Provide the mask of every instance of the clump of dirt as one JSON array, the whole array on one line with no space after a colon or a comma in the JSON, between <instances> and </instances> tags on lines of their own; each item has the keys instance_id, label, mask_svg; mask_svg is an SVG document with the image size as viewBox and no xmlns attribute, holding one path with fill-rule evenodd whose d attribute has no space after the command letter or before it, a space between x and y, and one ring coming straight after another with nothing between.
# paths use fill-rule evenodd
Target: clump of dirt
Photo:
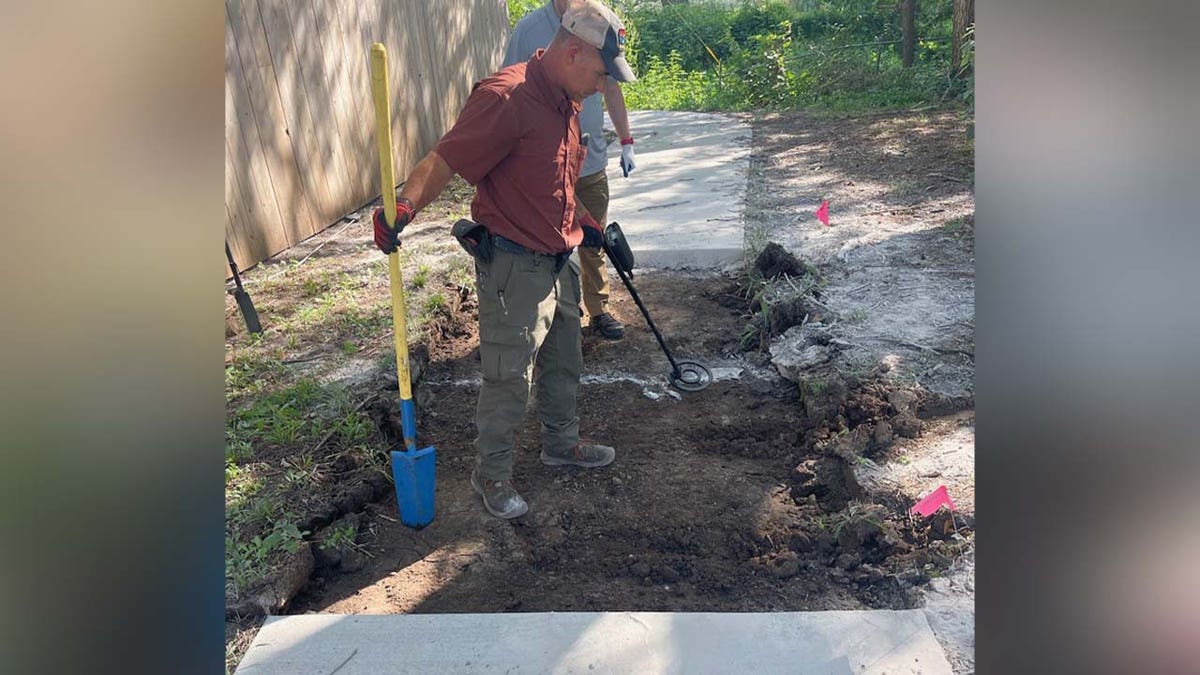
<instances>
[{"instance_id":1,"label":"clump of dirt","mask_svg":"<svg viewBox=\"0 0 1200 675\"><path fill-rule=\"evenodd\" d=\"M784 275L795 277L816 274L816 269L812 266L801 261L776 242L769 242L758 255L753 265L753 269L762 279L771 280Z\"/></svg>"},{"instance_id":2,"label":"clump of dirt","mask_svg":"<svg viewBox=\"0 0 1200 675\"><path fill-rule=\"evenodd\" d=\"M771 340L794 326L821 321L828 312L821 302L821 280L817 268L798 259L791 253L775 242L769 242L756 258L748 278L736 287L730 295L745 299L741 304L745 309L747 322L740 347L741 351L764 351Z\"/></svg>"},{"instance_id":3,"label":"clump of dirt","mask_svg":"<svg viewBox=\"0 0 1200 675\"><path fill-rule=\"evenodd\" d=\"M477 348L478 338L478 302L472 288L446 284L440 296L447 300L433 310L429 319L424 326L425 338L422 343L430 359L441 361L459 358Z\"/></svg>"},{"instance_id":4,"label":"clump of dirt","mask_svg":"<svg viewBox=\"0 0 1200 675\"><path fill-rule=\"evenodd\" d=\"M834 512L844 509L851 500L862 499L865 495L854 475L852 468L845 460L836 456L824 456L804 460L792 470L791 478L793 482L790 492L791 497L799 503L805 503L811 495L825 511Z\"/></svg>"},{"instance_id":5,"label":"clump of dirt","mask_svg":"<svg viewBox=\"0 0 1200 675\"><path fill-rule=\"evenodd\" d=\"M826 380L814 379L798 386L802 393L802 406L809 429L804 440L805 449L814 449L839 434L855 433L838 441L839 454L846 457L875 457L891 446L896 437L915 438L921 433L924 423L919 415L926 413L921 408L930 398L926 392L910 387L903 387L884 381L875 374L865 383L855 376L835 377Z\"/></svg>"},{"instance_id":6,"label":"clump of dirt","mask_svg":"<svg viewBox=\"0 0 1200 675\"><path fill-rule=\"evenodd\" d=\"M823 313L821 308L805 295L796 295L781 301L771 304L767 313L767 327L770 337L781 335L793 326L800 325L806 321L820 321Z\"/></svg>"}]
</instances>

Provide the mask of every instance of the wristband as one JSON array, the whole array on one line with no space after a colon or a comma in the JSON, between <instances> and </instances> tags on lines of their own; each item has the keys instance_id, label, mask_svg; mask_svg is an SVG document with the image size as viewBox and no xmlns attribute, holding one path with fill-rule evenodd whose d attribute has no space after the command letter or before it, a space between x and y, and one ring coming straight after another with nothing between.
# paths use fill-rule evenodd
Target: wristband
<instances>
[{"instance_id":1,"label":"wristband","mask_svg":"<svg viewBox=\"0 0 1200 675\"><path fill-rule=\"evenodd\" d=\"M632 136L630 137L621 139L620 144L623 146L627 145L631 145L635 142Z\"/></svg>"}]
</instances>

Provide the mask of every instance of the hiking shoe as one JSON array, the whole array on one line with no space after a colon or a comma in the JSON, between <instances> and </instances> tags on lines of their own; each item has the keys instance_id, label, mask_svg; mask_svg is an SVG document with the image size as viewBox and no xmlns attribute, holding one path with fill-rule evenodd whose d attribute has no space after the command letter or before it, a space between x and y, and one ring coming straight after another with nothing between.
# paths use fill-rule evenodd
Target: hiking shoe
<instances>
[{"instance_id":1,"label":"hiking shoe","mask_svg":"<svg viewBox=\"0 0 1200 675\"><path fill-rule=\"evenodd\" d=\"M607 312L591 317L590 327L606 339L611 340L619 340L623 338L624 333L623 324Z\"/></svg>"},{"instance_id":2,"label":"hiking shoe","mask_svg":"<svg viewBox=\"0 0 1200 675\"><path fill-rule=\"evenodd\" d=\"M511 481L493 481L479 478L477 469L472 472L470 479L470 483L473 489L482 496L483 503L488 512L497 517L505 519L515 518L524 515L528 510L528 504L511 485Z\"/></svg>"},{"instance_id":3,"label":"hiking shoe","mask_svg":"<svg viewBox=\"0 0 1200 675\"><path fill-rule=\"evenodd\" d=\"M609 446L580 442L565 455L553 455L548 453L543 449L540 455L541 463L552 466L569 465L587 468L593 468L605 466L611 463L615 457L615 449Z\"/></svg>"}]
</instances>

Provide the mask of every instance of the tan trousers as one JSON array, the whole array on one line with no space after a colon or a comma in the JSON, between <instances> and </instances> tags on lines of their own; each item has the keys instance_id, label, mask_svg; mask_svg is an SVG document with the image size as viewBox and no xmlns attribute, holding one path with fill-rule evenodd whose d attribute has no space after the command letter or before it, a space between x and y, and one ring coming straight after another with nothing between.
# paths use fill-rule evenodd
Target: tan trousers
<instances>
[{"instance_id":1,"label":"tan trousers","mask_svg":"<svg viewBox=\"0 0 1200 675\"><path fill-rule=\"evenodd\" d=\"M479 301L480 350L482 377L476 415L479 474L487 480L510 480L512 473L515 430L524 417L532 383L536 383L536 412L542 424L541 444L548 453L565 454L579 442L579 422L576 399L582 366L579 268L569 259L556 274L554 257L495 250L491 264L476 262L476 279Z\"/></svg>"},{"instance_id":2,"label":"tan trousers","mask_svg":"<svg viewBox=\"0 0 1200 675\"><path fill-rule=\"evenodd\" d=\"M578 247L580 263L583 304L590 318L606 312L609 296L609 283L603 248L597 249ZM577 199L603 228L606 224L609 198L609 187L606 172L601 171L578 179L575 189Z\"/></svg>"}]
</instances>

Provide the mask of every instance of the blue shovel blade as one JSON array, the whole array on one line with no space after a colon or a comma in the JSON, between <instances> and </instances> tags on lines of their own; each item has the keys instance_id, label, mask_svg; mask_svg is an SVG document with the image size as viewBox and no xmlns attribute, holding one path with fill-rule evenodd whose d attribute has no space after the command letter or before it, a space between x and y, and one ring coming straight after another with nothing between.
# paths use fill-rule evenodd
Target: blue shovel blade
<instances>
[{"instance_id":1,"label":"blue shovel blade","mask_svg":"<svg viewBox=\"0 0 1200 675\"><path fill-rule=\"evenodd\" d=\"M435 449L431 446L415 451L391 451L391 459L401 523L410 527L422 527L428 525L434 519L435 471Z\"/></svg>"}]
</instances>

